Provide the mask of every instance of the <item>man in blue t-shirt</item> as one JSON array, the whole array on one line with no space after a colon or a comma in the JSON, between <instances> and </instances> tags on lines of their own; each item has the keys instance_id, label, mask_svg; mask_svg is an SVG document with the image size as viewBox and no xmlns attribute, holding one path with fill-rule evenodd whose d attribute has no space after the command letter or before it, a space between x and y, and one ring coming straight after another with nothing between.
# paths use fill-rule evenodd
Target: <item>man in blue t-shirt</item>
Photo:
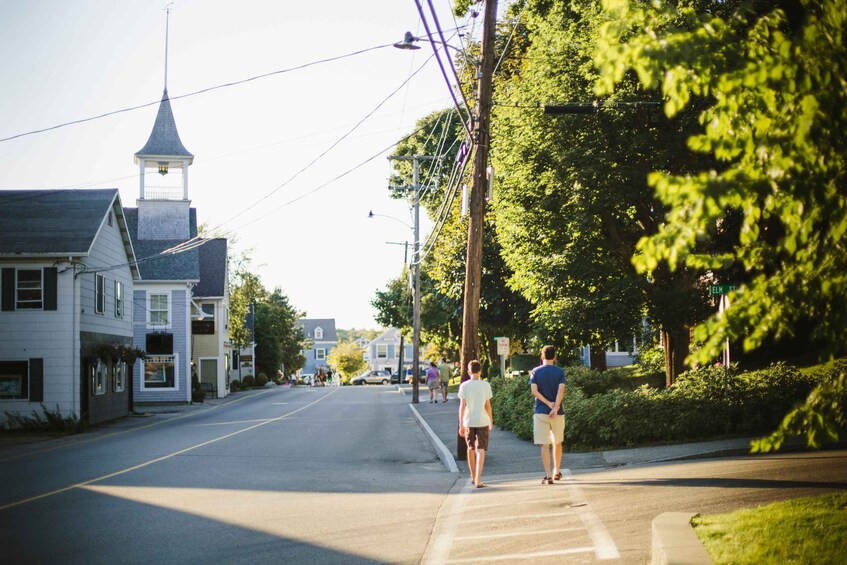
<instances>
[{"instance_id":1,"label":"man in blue t-shirt","mask_svg":"<svg viewBox=\"0 0 847 565\"><path fill-rule=\"evenodd\" d=\"M541 446L541 457L546 473L541 485L548 485L561 478L561 463L565 421L564 410L562 405L566 381L563 369L557 366L555 347L547 345L543 347L541 353L542 364L531 371L530 382L532 395L536 398L533 419L533 427L534 443ZM551 473L551 445L553 452L553 464Z\"/></svg>"}]
</instances>

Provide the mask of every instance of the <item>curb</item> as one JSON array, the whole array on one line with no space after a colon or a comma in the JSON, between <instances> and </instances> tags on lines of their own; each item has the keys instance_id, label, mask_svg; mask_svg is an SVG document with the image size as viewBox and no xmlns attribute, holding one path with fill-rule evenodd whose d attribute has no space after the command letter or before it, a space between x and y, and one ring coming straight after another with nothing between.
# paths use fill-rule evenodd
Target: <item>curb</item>
<instances>
[{"instance_id":1,"label":"curb","mask_svg":"<svg viewBox=\"0 0 847 565\"><path fill-rule=\"evenodd\" d=\"M652 536L651 565L712 565L713 561L706 551L702 543L696 535L689 521L699 513L687 512L668 512L658 515L652 522Z\"/></svg>"},{"instance_id":2,"label":"curb","mask_svg":"<svg viewBox=\"0 0 847 565\"><path fill-rule=\"evenodd\" d=\"M455 460L451 453L426 422L414 406L413 404L408 404L409 407L420 426L426 434L431 444L436 451L439 458L450 473L458 473L459 470Z\"/></svg>"}]
</instances>

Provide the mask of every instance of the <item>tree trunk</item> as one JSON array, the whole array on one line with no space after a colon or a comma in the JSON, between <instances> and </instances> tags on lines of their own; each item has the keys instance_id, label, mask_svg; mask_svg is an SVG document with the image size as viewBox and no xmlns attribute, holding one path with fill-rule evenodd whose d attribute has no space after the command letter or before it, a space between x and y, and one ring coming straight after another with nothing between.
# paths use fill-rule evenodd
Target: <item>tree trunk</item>
<instances>
[{"instance_id":1,"label":"tree trunk","mask_svg":"<svg viewBox=\"0 0 847 565\"><path fill-rule=\"evenodd\" d=\"M666 387L671 386L675 382L677 378L686 368L685 361L689 353L690 337L688 326L681 326L672 328L662 327L661 339L664 350L666 378Z\"/></svg>"},{"instance_id":2,"label":"tree trunk","mask_svg":"<svg viewBox=\"0 0 847 565\"><path fill-rule=\"evenodd\" d=\"M602 345L589 345L589 362L591 368L602 372L607 369L606 348Z\"/></svg>"}]
</instances>

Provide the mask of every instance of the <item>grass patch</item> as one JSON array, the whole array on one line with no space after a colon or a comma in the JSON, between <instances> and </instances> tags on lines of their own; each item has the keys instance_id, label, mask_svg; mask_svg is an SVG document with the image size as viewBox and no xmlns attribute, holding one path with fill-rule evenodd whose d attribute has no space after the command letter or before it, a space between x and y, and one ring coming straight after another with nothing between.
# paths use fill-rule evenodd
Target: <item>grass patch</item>
<instances>
[{"instance_id":1,"label":"grass patch","mask_svg":"<svg viewBox=\"0 0 847 565\"><path fill-rule=\"evenodd\" d=\"M728 563L737 564L780 564L795 563L838 564L844 563L847 556L847 493L837 493L786 501L720 515L698 516L692 520L697 535L716 564Z\"/></svg>"}]
</instances>

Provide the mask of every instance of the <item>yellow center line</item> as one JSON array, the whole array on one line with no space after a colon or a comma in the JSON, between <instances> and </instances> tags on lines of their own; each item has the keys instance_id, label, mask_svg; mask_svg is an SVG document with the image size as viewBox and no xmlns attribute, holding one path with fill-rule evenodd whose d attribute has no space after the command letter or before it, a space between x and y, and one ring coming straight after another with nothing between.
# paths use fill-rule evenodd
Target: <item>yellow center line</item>
<instances>
[{"instance_id":1,"label":"yellow center line","mask_svg":"<svg viewBox=\"0 0 847 565\"><path fill-rule=\"evenodd\" d=\"M5 458L0 458L0 463L68 448L87 444L132 432L146 429L166 423L175 421L199 415L223 406L227 406L246 399L270 392L272 390L268 390L245 396L222 404L214 405L196 412L162 420L141 426L113 432L89 439L65 443L64 444L40 450L23 453Z\"/></svg>"},{"instance_id":2,"label":"yellow center line","mask_svg":"<svg viewBox=\"0 0 847 565\"><path fill-rule=\"evenodd\" d=\"M334 390L310 403L303 406L291 412L272 419L267 420L254 425L174 452L115 472L38 495L0 506L0 511L4 510L68 491L128 473L174 457L199 448L234 436L286 418L311 406L327 398L340 389L336 388Z\"/></svg>"}]
</instances>

